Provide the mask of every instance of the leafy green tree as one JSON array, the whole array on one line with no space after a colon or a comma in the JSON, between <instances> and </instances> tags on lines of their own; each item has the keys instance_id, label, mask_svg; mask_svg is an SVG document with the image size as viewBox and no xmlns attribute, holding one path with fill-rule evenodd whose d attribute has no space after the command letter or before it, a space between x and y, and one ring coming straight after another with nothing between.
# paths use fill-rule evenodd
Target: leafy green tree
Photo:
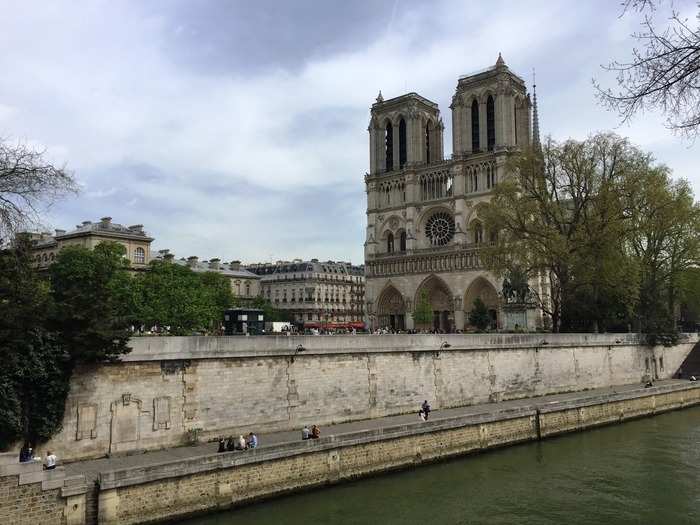
<instances>
[{"instance_id":1,"label":"leafy green tree","mask_svg":"<svg viewBox=\"0 0 700 525\"><path fill-rule=\"evenodd\" d=\"M33 443L47 439L61 427L66 397L68 393L71 365L66 352L58 342L55 334L46 329L47 317L52 309L48 283L40 278L33 268L28 244L20 238L12 249L0 250L0 359L2 363L0 373L0 451L18 440Z\"/></svg>"},{"instance_id":2,"label":"leafy green tree","mask_svg":"<svg viewBox=\"0 0 700 525\"><path fill-rule=\"evenodd\" d=\"M196 273L187 267L165 261L151 261L149 270L136 277L137 313L138 319L148 327L154 326L167 327L172 335L188 335L195 331L216 329L223 319L223 311L234 303L228 279L224 276L215 272Z\"/></svg>"},{"instance_id":3,"label":"leafy green tree","mask_svg":"<svg viewBox=\"0 0 700 525\"><path fill-rule=\"evenodd\" d=\"M540 296L533 289L533 297L545 313L551 317L553 331L565 329L577 316L572 299L584 289L595 302L611 288L629 304L635 304L636 285L618 277L624 272L630 274L622 250L622 240L627 222L626 211L619 197L621 183L628 175L649 166L650 158L618 136L610 134L597 134L581 142L571 140L560 144L548 139L540 150L529 150L511 158L507 167L508 175L494 190L494 199L480 207L479 213L484 219L489 230L497 232L496 242L483 248L481 257L485 264L501 276L516 268L521 268L529 278L537 279L544 273L550 288Z\"/></svg>"},{"instance_id":4,"label":"leafy green tree","mask_svg":"<svg viewBox=\"0 0 700 525\"><path fill-rule=\"evenodd\" d=\"M491 325L491 318L488 310L484 302L478 296L473 303L473 307L469 314L469 323L480 331L486 330Z\"/></svg>"},{"instance_id":5,"label":"leafy green tree","mask_svg":"<svg viewBox=\"0 0 700 525\"><path fill-rule=\"evenodd\" d=\"M55 262L48 268L55 307L51 323L73 363L91 363L114 360L130 351L127 344L131 333L129 329L133 315L132 308L133 287L132 279L128 272L129 263L125 256L125 248L118 243L106 242L98 245L92 250L78 246L69 246L60 251Z\"/></svg>"},{"instance_id":6,"label":"leafy green tree","mask_svg":"<svg viewBox=\"0 0 700 525\"><path fill-rule=\"evenodd\" d=\"M257 296L252 301L244 303L240 299L236 298L235 302L235 306L242 306L247 305L254 308L263 310L265 320L269 322L292 322L293 319L290 313L284 310L278 309L268 300L261 296Z\"/></svg>"},{"instance_id":7,"label":"leafy green tree","mask_svg":"<svg viewBox=\"0 0 700 525\"><path fill-rule=\"evenodd\" d=\"M629 254L636 260L640 270L639 294L640 300L637 314L642 330L663 341L671 341L675 338L676 326L676 308L683 297L683 276L686 271L697 265L700 258L700 206L696 203L688 182L684 180L672 181L668 169L662 166L642 172L629 181L627 190L623 193L629 213L630 223L626 244Z\"/></svg>"},{"instance_id":8,"label":"leafy green tree","mask_svg":"<svg viewBox=\"0 0 700 525\"><path fill-rule=\"evenodd\" d=\"M416 304L413 316L415 324L418 326L429 326L432 324L434 315L427 291L423 289L420 294L419 299Z\"/></svg>"},{"instance_id":9,"label":"leafy green tree","mask_svg":"<svg viewBox=\"0 0 700 525\"><path fill-rule=\"evenodd\" d=\"M224 309L231 308L234 303L234 299L229 278L217 272L204 272L197 275L203 287L205 315L208 325L207 327L216 328L222 323Z\"/></svg>"}]
</instances>

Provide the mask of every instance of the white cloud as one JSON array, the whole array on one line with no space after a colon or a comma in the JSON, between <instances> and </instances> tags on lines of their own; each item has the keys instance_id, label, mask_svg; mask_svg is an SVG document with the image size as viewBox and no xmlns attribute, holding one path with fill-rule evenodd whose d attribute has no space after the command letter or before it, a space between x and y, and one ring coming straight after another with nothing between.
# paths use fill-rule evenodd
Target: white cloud
<instances>
[{"instance_id":1,"label":"white cloud","mask_svg":"<svg viewBox=\"0 0 700 525\"><path fill-rule=\"evenodd\" d=\"M80 197L55 208L52 217L58 227L107 214L124 223L143 223L159 244L179 253L256 260L274 253L277 258L312 257L361 260L364 219L364 175L368 162L366 129L370 105L380 87L386 98L414 90L439 103L448 129L450 125L449 104L459 75L493 64L500 50L509 65L530 83L531 67L537 67L542 128L558 138L582 137L593 131L615 127L617 119L596 105L590 78L604 76L598 65L629 52L631 19L618 19L618 6L608 2L514 3L445 2L409 5L398 1L383 30L336 53L319 54L310 48L308 61L286 67L278 62L252 69L193 68L177 60L172 35L180 46L204 44L214 51L218 43L169 12L170 2L148 12L140 3L103 2L6 4L1 8L9 20L0 36L0 47L13 52L0 54L0 68L7 73L0 84L0 135L26 139L47 148L53 159L69 162L86 189ZM651 114L620 130L698 186L691 149L664 129L660 118ZM259 47L274 44L274 28L259 27ZM314 20L299 19L299 31L314 31ZM320 221L319 213L336 214ZM444 140L449 155L449 131Z\"/></svg>"}]
</instances>

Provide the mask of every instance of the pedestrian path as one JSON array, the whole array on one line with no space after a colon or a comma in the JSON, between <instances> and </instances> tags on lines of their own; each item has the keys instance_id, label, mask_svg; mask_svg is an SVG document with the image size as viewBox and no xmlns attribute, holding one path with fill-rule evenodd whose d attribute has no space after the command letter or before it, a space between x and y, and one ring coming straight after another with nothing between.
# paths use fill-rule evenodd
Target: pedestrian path
<instances>
[{"instance_id":1,"label":"pedestrian path","mask_svg":"<svg viewBox=\"0 0 700 525\"><path fill-rule=\"evenodd\" d=\"M95 480L100 472L135 467L141 467L202 456L217 452L218 443L213 442L190 446L184 446L129 455L74 462L65 465L66 475L85 474L88 480ZM632 384L561 394L482 404L439 410L433 410L430 414L430 419L434 420L487 413L528 406L539 406L610 394L627 392L642 389L641 384ZM419 405L414 413L329 425L321 428L322 436L369 430L416 422ZM260 448L274 447L278 444L301 440L300 430L286 431L258 434ZM655 386L688 383L682 380L656 381Z\"/></svg>"}]
</instances>

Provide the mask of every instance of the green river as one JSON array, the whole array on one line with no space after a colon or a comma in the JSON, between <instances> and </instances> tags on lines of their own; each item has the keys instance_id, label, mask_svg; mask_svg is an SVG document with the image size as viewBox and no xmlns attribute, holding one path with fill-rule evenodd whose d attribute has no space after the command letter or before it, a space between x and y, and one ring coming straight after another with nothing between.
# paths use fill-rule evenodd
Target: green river
<instances>
[{"instance_id":1,"label":"green river","mask_svg":"<svg viewBox=\"0 0 700 525\"><path fill-rule=\"evenodd\" d=\"M700 407L621 424L511 447L271 500L250 506L179 522L183 525L292 524L314 525L319 524L555 524L700 524Z\"/></svg>"}]
</instances>

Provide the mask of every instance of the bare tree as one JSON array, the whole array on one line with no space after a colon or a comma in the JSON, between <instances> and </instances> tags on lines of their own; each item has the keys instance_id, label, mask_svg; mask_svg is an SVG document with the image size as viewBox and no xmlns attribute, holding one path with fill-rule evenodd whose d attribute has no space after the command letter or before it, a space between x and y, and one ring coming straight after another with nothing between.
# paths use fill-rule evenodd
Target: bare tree
<instances>
[{"instance_id":1,"label":"bare tree","mask_svg":"<svg viewBox=\"0 0 700 525\"><path fill-rule=\"evenodd\" d=\"M77 184L71 173L65 167L56 167L44 158L44 151L37 151L24 144L12 144L0 138L0 243L7 241L19 230L38 224L41 212L45 211L59 198L71 193L76 193L78 188Z\"/></svg>"},{"instance_id":2,"label":"bare tree","mask_svg":"<svg viewBox=\"0 0 700 525\"><path fill-rule=\"evenodd\" d=\"M700 20L700 3L695 27L690 21L681 18L670 2L671 8L668 27L658 30L652 15L662 0L626 0L622 3L623 15L631 11L643 12L642 30L632 35L639 43L632 51L632 59L626 62L613 61L603 68L617 73L618 90L604 89L595 81L598 97L604 106L619 113L623 123L645 109L660 109L666 118L668 129L694 139L700 131L700 30L697 25Z\"/></svg>"}]
</instances>

